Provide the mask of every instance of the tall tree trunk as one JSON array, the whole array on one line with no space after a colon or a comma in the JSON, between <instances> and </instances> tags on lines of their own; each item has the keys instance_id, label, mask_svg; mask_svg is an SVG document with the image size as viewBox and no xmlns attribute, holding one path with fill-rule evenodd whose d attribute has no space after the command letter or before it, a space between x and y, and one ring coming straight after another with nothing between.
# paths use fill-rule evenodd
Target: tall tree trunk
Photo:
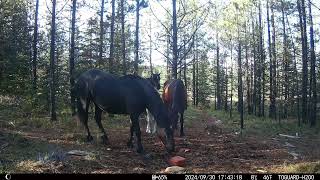
<instances>
[{"instance_id":1,"label":"tall tree trunk","mask_svg":"<svg viewBox=\"0 0 320 180\"><path fill-rule=\"evenodd\" d=\"M76 107L75 100L74 89L73 91L75 81L74 76L74 69L75 65L74 61L75 57L75 30L76 12L77 0L73 0L72 11L72 17L71 38L70 56L69 66L70 78L70 87L71 105L72 113L75 113Z\"/></svg>"},{"instance_id":2,"label":"tall tree trunk","mask_svg":"<svg viewBox=\"0 0 320 180\"><path fill-rule=\"evenodd\" d=\"M196 105L198 108L199 102L199 55L198 48L197 46L196 57L196 62L195 66L196 70L196 77L195 75L196 83L195 81L196 85L195 83L196 91L196 99L195 97L196 101Z\"/></svg>"},{"instance_id":3,"label":"tall tree trunk","mask_svg":"<svg viewBox=\"0 0 320 180\"><path fill-rule=\"evenodd\" d=\"M225 70L225 99L224 110L227 111L228 111L228 69L226 65Z\"/></svg>"},{"instance_id":4,"label":"tall tree trunk","mask_svg":"<svg viewBox=\"0 0 320 180\"><path fill-rule=\"evenodd\" d=\"M275 118L275 95L273 89L274 82L273 82L275 77L273 77L273 62L272 49L271 38L270 23L269 6L269 0L267 0L267 18L268 36L268 48L269 60L269 64L270 72L269 70L270 80L270 94L269 99L270 97L269 115L270 118Z\"/></svg>"},{"instance_id":5,"label":"tall tree trunk","mask_svg":"<svg viewBox=\"0 0 320 180\"><path fill-rule=\"evenodd\" d=\"M316 80L316 73L315 69L316 65L316 60L314 44L314 36L313 23L312 10L311 5L312 7L311 0L309 0L309 14L310 32L310 60L311 64L310 73L310 91L312 94L311 98L312 102L310 102L311 106L310 107L310 126L313 127L316 125L317 105L317 99Z\"/></svg>"},{"instance_id":6,"label":"tall tree trunk","mask_svg":"<svg viewBox=\"0 0 320 180\"><path fill-rule=\"evenodd\" d=\"M126 48L125 31L125 22L124 5L124 0L122 0L120 1L121 11L121 49L122 53L123 69L123 74L125 75L127 73L126 58Z\"/></svg>"},{"instance_id":7,"label":"tall tree trunk","mask_svg":"<svg viewBox=\"0 0 320 180\"><path fill-rule=\"evenodd\" d=\"M231 56L231 66L230 79L231 83L230 81L230 103L229 114L230 118L232 117L233 103L233 45L231 40L231 52L230 50Z\"/></svg>"},{"instance_id":8,"label":"tall tree trunk","mask_svg":"<svg viewBox=\"0 0 320 180\"><path fill-rule=\"evenodd\" d=\"M271 17L272 35L271 51L272 55L271 64L272 68L272 72L271 72L273 80L272 81L272 88L271 92L273 97L272 98L273 107L271 108L274 108L272 112L273 113L272 118L273 116L275 120L277 116L277 108L276 104L277 92L277 79L276 75L277 69L276 61L277 63L276 56L276 39L275 22L275 17L273 7L273 2L270 8L271 8Z\"/></svg>"},{"instance_id":9,"label":"tall tree trunk","mask_svg":"<svg viewBox=\"0 0 320 180\"><path fill-rule=\"evenodd\" d=\"M183 64L184 62L183 67L183 72L184 84L186 88L186 90L188 90L188 86L186 85L188 85L187 80L187 65L186 60L187 62L186 58L186 56L183 60ZM186 40L184 38L184 52L186 52L186 42L185 44Z\"/></svg>"},{"instance_id":10,"label":"tall tree trunk","mask_svg":"<svg viewBox=\"0 0 320 180\"><path fill-rule=\"evenodd\" d=\"M193 40L196 40L195 43L194 42L192 49L193 47L193 52L192 69L192 92L193 102L193 106L196 106L196 63L197 53L196 55L197 51L197 37L196 34L193 38Z\"/></svg>"},{"instance_id":11,"label":"tall tree trunk","mask_svg":"<svg viewBox=\"0 0 320 180\"><path fill-rule=\"evenodd\" d=\"M248 114L251 114L251 107L252 109L251 102L251 90L249 78L250 69L249 66L249 56L248 51L249 53L248 41L247 32L248 34L247 27L247 22L245 25L245 58L246 62L245 60L246 72L246 76L247 92L247 104Z\"/></svg>"},{"instance_id":12,"label":"tall tree trunk","mask_svg":"<svg viewBox=\"0 0 320 180\"><path fill-rule=\"evenodd\" d=\"M172 17L172 23L173 41L173 45L172 43L173 48L173 52L172 67L172 78L177 79L177 72L178 60L177 37L177 30L178 32L177 25L177 19L176 4L176 0L172 0L172 12L173 10Z\"/></svg>"},{"instance_id":13,"label":"tall tree trunk","mask_svg":"<svg viewBox=\"0 0 320 180\"><path fill-rule=\"evenodd\" d=\"M282 18L283 34L283 54L284 72L284 77L285 75L284 84L284 117L287 118L287 108L289 104L288 103L289 86L288 71L289 67L288 59L287 42L286 28L285 21L285 9L283 0L281 2L282 9L281 7L282 14Z\"/></svg>"},{"instance_id":14,"label":"tall tree trunk","mask_svg":"<svg viewBox=\"0 0 320 180\"><path fill-rule=\"evenodd\" d=\"M170 70L171 69L170 62L170 57L169 59L170 51L170 46L171 44L170 39L170 35L167 35L167 45L166 49L167 47L166 56L167 54L166 62L167 62L166 64L167 68L166 66L167 74L167 78L170 79L171 79L171 75Z\"/></svg>"},{"instance_id":15,"label":"tall tree trunk","mask_svg":"<svg viewBox=\"0 0 320 180\"><path fill-rule=\"evenodd\" d=\"M139 19L140 1L138 0L136 0L136 24L135 35L134 52L135 56L134 57L134 74L138 74L139 55Z\"/></svg>"},{"instance_id":16,"label":"tall tree trunk","mask_svg":"<svg viewBox=\"0 0 320 180\"><path fill-rule=\"evenodd\" d=\"M259 44L258 48L259 58L257 70L258 77L257 82L258 90L257 88L258 94L258 115L259 117L263 115L263 106L264 106L262 98L263 98L262 91L262 85L263 79L262 75L263 71L263 40L262 23L261 7L261 3L259 0L259 18L258 16L259 24Z\"/></svg>"},{"instance_id":17,"label":"tall tree trunk","mask_svg":"<svg viewBox=\"0 0 320 180\"><path fill-rule=\"evenodd\" d=\"M56 84L55 75L55 48L56 30L56 25L55 21L56 17L56 0L53 0L52 8L51 31L51 35L50 54L50 91L51 109L51 119L52 121L56 121L57 120L56 111L56 98L55 96L56 92L55 88Z\"/></svg>"},{"instance_id":18,"label":"tall tree trunk","mask_svg":"<svg viewBox=\"0 0 320 180\"><path fill-rule=\"evenodd\" d=\"M308 110L307 105L307 98L308 78L308 72L307 53L307 48L306 27L305 8L305 2L304 0L299 0L297 2L298 12L299 10L299 16L300 28L302 43L302 87L301 92L302 90L302 119L303 123L306 123L307 121L307 114ZM300 1L301 1L301 5L300 2Z\"/></svg>"},{"instance_id":19,"label":"tall tree trunk","mask_svg":"<svg viewBox=\"0 0 320 180\"><path fill-rule=\"evenodd\" d=\"M34 29L33 40L33 58L32 62L33 78L33 88L34 94L36 94L37 88L37 52L38 34L38 14L39 4L39 0L36 0L36 4L35 17Z\"/></svg>"},{"instance_id":20,"label":"tall tree trunk","mask_svg":"<svg viewBox=\"0 0 320 180\"><path fill-rule=\"evenodd\" d=\"M217 95L216 93L217 97L217 109L220 110L221 110L221 91L220 82L221 84L220 79L220 62L219 45L218 34L216 34L216 47L217 45L216 52L216 81Z\"/></svg>"},{"instance_id":21,"label":"tall tree trunk","mask_svg":"<svg viewBox=\"0 0 320 180\"><path fill-rule=\"evenodd\" d=\"M109 69L110 73L113 73L114 71L113 63L114 57L114 32L115 16L115 0L112 0L111 3L112 3L112 7L111 22L111 26L110 41L111 41L110 43L110 47L109 64Z\"/></svg>"},{"instance_id":22,"label":"tall tree trunk","mask_svg":"<svg viewBox=\"0 0 320 180\"><path fill-rule=\"evenodd\" d=\"M254 115L257 115L257 56L256 39L256 33L255 35L256 26L254 21L256 20L252 19L252 35L253 45L252 43L253 49L253 94L252 92L253 99L252 97L253 105L253 111Z\"/></svg>"},{"instance_id":23,"label":"tall tree trunk","mask_svg":"<svg viewBox=\"0 0 320 180\"><path fill-rule=\"evenodd\" d=\"M240 125L242 130L244 126L244 122L243 115L244 114L243 107L243 92L242 75L242 70L241 53L241 46L240 33L238 32L239 44L238 45L238 97L239 103L240 119Z\"/></svg>"},{"instance_id":24,"label":"tall tree trunk","mask_svg":"<svg viewBox=\"0 0 320 180\"><path fill-rule=\"evenodd\" d=\"M297 68L296 53L296 49L294 47L294 69L295 79L294 77L295 81L295 87L297 88L294 88L294 95L296 95L296 102L297 100L296 109L296 113L298 121L298 125L300 128L301 124L300 109L300 92L299 88L300 90L299 83L299 77Z\"/></svg>"},{"instance_id":25,"label":"tall tree trunk","mask_svg":"<svg viewBox=\"0 0 320 180\"><path fill-rule=\"evenodd\" d=\"M150 68L150 72L151 76L153 73L152 58L152 35L151 34L152 32L151 19L149 20L150 24L149 28L150 34L149 39L150 37L149 42L149 57Z\"/></svg>"},{"instance_id":26,"label":"tall tree trunk","mask_svg":"<svg viewBox=\"0 0 320 180\"><path fill-rule=\"evenodd\" d=\"M101 4L100 19L100 31L99 46L99 61L98 65L100 66L103 62L103 47L104 45L103 46L104 37L103 39L104 35L104 26L103 22L104 23L103 19L104 15L104 8L105 0L102 0Z\"/></svg>"}]
</instances>

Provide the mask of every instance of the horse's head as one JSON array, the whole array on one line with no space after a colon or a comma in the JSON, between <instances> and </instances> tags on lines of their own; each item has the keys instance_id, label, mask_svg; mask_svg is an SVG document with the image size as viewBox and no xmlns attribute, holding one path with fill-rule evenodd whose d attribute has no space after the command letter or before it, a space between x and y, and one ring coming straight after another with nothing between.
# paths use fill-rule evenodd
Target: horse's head
<instances>
[{"instance_id":1,"label":"horse's head","mask_svg":"<svg viewBox=\"0 0 320 180\"><path fill-rule=\"evenodd\" d=\"M171 122L169 116L169 114L165 106L161 106L161 108L158 108L161 110L157 117L155 117L155 119L157 122L157 134L160 139L165 146L166 150L170 153L174 151L175 147L174 138L174 132L171 126Z\"/></svg>"},{"instance_id":2,"label":"horse's head","mask_svg":"<svg viewBox=\"0 0 320 180\"><path fill-rule=\"evenodd\" d=\"M157 130L158 136L159 138L165 146L166 149L169 153L173 152L175 148L174 137L173 131L171 127L167 127L169 128L164 128L164 129L162 128Z\"/></svg>"},{"instance_id":3,"label":"horse's head","mask_svg":"<svg viewBox=\"0 0 320 180\"><path fill-rule=\"evenodd\" d=\"M150 78L152 84L158 91L160 88L160 73L155 73L157 74L152 74Z\"/></svg>"}]
</instances>

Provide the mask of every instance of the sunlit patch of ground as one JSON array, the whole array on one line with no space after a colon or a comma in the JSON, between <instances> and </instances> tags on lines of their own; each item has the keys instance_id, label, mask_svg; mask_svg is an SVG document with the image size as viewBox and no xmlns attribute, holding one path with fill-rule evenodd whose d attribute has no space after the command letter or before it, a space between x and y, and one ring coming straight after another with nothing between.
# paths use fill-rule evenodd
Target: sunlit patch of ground
<instances>
[{"instance_id":1,"label":"sunlit patch of ground","mask_svg":"<svg viewBox=\"0 0 320 180\"><path fill-rule=\"evenodd\" d=\"M76 122L66 117L57 122L51 122L46 119L37 118L29 119L9 118L14 125L10 124L4 119L0 123L0 172L63 173L162 173L168 165L167 160L168 156L163 146L155 136L145 133L145 120L141 119L142 142L146 151L152 158L147 160L125 145L129 136L129 120L127 116L116 116L111 118L104 114L103 124L110 139L110 145L101 145L100 133L90 113L89 127L95 140L91 143L86 143L84 128ZM176 152L172 154L186 157L185 172L190 173L220 173L224 172L233 173L285 172L319 172L319 147L320 142L317 138L293 140L272 136L268 137L247 133L242 135L221 125L207 125L217 118L198 109L189 108L185 115L186 125L184 138L176 137ZM88 152L88 156L76 156L66 154L71 150L77 150ZM296 160L290 153L293 151L299 155ZM295 148L285 147L285 142L292 144ZM191 149L187 152L178 151L182 148Z\"/></svg>"},{"instance_id":2,"label":"sunlit patch of ground","mask_svg":"<svg viewBox=\"0 0 320 180\"><path fill-rule=\"evenodd\" d=\"M307 174L316 173L320 173L320 161L315 161L317 162L305 162L294 164L287 164L279 166L274 166L272 170L277 173L309 173Z\"/></svg>"}]
</instances>

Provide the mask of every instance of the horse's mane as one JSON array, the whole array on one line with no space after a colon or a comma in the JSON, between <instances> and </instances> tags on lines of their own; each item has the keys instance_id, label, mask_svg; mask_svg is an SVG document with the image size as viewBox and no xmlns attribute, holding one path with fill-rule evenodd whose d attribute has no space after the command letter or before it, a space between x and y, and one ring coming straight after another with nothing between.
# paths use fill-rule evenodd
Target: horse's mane
<instances>
[{"instance_id":1,"label":"horse's mane","mask_svg":"<svg viewBox=\"0 0 320 180\"><path fill-rule=\"evenodd\" d=\"M119 79L135 79L146 80L140 76L131 74L127 75L125 75L120 77Z\"/></svg>"},{"instance_id":2,"label":"horse's mane","mask_svg":"<svg viewBox=\"0 0 320 180\"><path fill-rule=\"evenodd\" d=\"M129 74L130 75L125 75L120 77L119 79L124 80L128 79L133 80L137 80L150 88L155 91L152 93L157 93L157 92L152 85L148 80L147 78L143 78L143 77L137 75Z\"/></svg>"}]
</instances>

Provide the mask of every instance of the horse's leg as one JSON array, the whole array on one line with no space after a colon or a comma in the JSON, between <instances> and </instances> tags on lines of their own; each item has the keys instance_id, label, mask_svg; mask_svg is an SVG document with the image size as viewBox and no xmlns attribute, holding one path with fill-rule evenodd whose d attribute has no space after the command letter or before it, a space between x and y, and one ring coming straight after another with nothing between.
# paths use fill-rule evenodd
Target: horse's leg
<instances>
[{"instance_id":1,"label":"horse's leg","mask_svg":"<svg viewBox=\"0 0 320 180\"><path fill-rule=\"evenodd\" d=\"M151 122L152 118L151 120L151 115L149 111L147 110L146 109L147 115L147 125L146 132L150 134L151 132Z\"/></svg>"},{"instance_id":2,"label":"horse's leg","mask_svg":"<svg viewBox=\"0 0 320 180\"><path fill-rule=\"evenodd\" d=\"M100 130L103 135L101 136L102 140L103 143L107 145L108 143L109 145L109 141L106 133L102 125L101 120L102 111L96 104L95 107L95 119L98 126Z\"/></svg>"},{"instance_id":3,"label":"horse's leg","mask_svg":"<svg viewBox=\"0 0 320 180\"><path fill-rule=\"evenodd\" d=\"M144 152L141 142L141 134L139 122L139 115L131 115L131 120L133 128L133 130L135 133L137 140L137 151L138 153L142 153Z\"/></svg>"},{"instance_id":4,"label":"horse's leg","mask_svg":"<svg viewBox=\"0 0 320 180\"><path fill-rule=\"evenodd\" d=\"M150 134L155 134L156 132L156 123L154 118L150 112L150 111L147 110L147 125L146 132Z\"/></svg>"},{"instance_id":5,"label":"horse's leg","mask_svg":"<svg viewBox=\"0 0 320 180\"><path fill-rule=\"evenodd\" d=\"M152 123L153 121L152 128L153 128L151 132L153 133L151 134L155 134L157 130L157 124L153 116L151 116L152 118Z\"/></svg>"},{"instance_id":6,"label":"horse's leg","mask_svg":"<svg viewBox=\"0 0 320 180\"><path fill-rule=\"evenodd\" d=\"M184 132L184 112L180 113L180 126L181 124L180 131L180 135L181 137L185 135Z\"/></svg>"},{"instance_id":7,"label":"horse's leg","mask_svg":"<svg viewBox=\"0 0 320 180\"><path fill-rule=\"evenodd\" d=\"M133 134L134 130L132 120L131 120L130 130L130 134L129 137L130 135L128 142L127 141L127 145L129 148L133 148L133 142L132 144L133 138ZM131 116L129 117L132 119Z\"/></svg>"},{"instance_id":8,"label":"horse's leg","mask_svg":"<svg viewBox=\"0 0 320 180\"><path fill-rule=\"evenodd\" d=\"M81 121L85 127L85 128L87 132L87 141L90 142L94 139L93 138L90 133L90 131L88 125L88 113L89 105L89 101L86 101L82 99L79 99L77 102L78 110L78 114Z\"/></svg>"}]
</instances>

